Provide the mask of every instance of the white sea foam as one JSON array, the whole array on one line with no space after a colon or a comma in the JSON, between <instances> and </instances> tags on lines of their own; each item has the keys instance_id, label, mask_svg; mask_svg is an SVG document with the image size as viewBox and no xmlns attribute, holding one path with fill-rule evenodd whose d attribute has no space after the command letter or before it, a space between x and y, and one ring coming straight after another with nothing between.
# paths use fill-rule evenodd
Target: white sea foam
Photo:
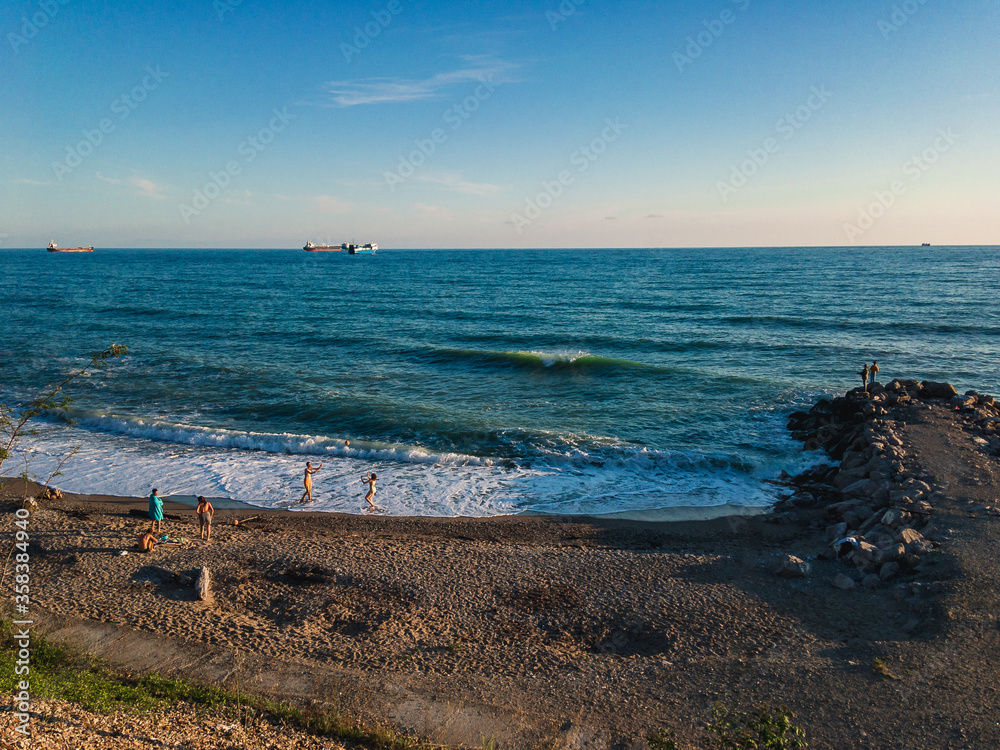
<instances>
[{"instance_id":1,"label":"white sea foam","mask_svg":"<svg viewBox=\"0 0 1000 750\"><path fill-rule=\"evenodd\" d=\"M433 453L420 448L356 441L347 446L344 441L322 436L313 436L288 433L258 433L180 424L159 420L152 420L79 412L69 414L78 426L91 430L174 444L313 456L338 456L370 461L386 461L455 466L479 465L490 466L492 459L452 453Z\"/></svg>"},{"instance_id":2,"label":"white sea foam","mask_svg":"<svg viewBox=\"0 0 1000 750\"><path fill-rule=\"evenodd\" d=\"M364 511L362 473L376 471L379 476L377 502L383 512L393 515L456 516L492 516L526 511L563 514L651 513L666 507L764 506L774 501L773 493L755 477L776 474L779 466L762 466L752 473L719 459L710 460L680 453L638 449L616 461L598 461L581 450L570 460L540 460L527 466L501 465L486 461L465 461L451 454L421 454L416 461L409 451L396 448L383 450L347 449L338 441L297 436L240 437L238 432L184 428L165 422L152 426L121 420L119 424L91 422L75 427L45 424L37 435L27 440L11 465L18 465L27 455L32 472L44 479L76 445L81 449L65 463L53 484L71 492L145 497L154 485L164 494L221 496L264 507L356 513ZM301 507L303 467L306 457L324 464L314 483L314 503ZM795 469L785 461L780 468Z\"/></svg>"}]
</instances>

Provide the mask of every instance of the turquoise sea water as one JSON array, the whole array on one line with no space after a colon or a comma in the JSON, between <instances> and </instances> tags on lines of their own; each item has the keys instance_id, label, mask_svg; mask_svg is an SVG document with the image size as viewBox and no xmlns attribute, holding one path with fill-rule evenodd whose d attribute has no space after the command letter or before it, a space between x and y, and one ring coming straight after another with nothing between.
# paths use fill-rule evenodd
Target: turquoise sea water
<instances>
[{"instance_id":1,"label":"turquoise sea water","mask_svg":"<svg viewBox=\"0 0 1000 750\"><path fill-rule=\"evenodd\" d=\"M367 257L285 250L100 250L90 255L53 255L40 250L0 250L0 398L20 400L110 343L127 344L131 354L108 372L73 385L73 429L54 416L29 446L33 470L44 475L72 446L82 446L55 483L69 490L145 495L153 485L168 493L224 496L275 507L298 500L305 459L326 463L316 480L317 509L361 511L361 472L379 472L379 503L389 514L478 515L526 511L620 513L687 505L766 504L771 496L761 480L810 460L784 433L785 416L821 394L858 385L861 364L878 358L883 382L897 376L950 380L961 388L1000 393L1000 250L996 248L826 248L685 250L391 251Z\"/></svg>"}]
</instances>

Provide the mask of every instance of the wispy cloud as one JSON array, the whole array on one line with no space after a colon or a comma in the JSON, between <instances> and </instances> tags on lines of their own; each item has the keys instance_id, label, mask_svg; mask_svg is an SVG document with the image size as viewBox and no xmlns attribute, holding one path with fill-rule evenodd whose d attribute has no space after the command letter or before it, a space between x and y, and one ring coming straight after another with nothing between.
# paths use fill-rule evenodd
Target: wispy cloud
<instances>
[{"instance_id":1,"label":"wispy cloud","mask_svg":"<svg viewBox=\"0 0 1000 750\"><path fill-rule=\"evenodd\" d=\"M456 217L456 213L452 209L445 207L431 204L419 203L414 203L413 207L423 214L442 220L450 221L454 221Z\"/></svg>"},{"instance_id":2,"label":"wispy cloud","mask_svg":"<svg viewBox=\"0 0 1000 750\"><path fill-rule=\"evenodd\" d=\"M663 218L665 217L661 214L648 214L643 218L650 219L656 219Z\"/></svg>"},{"instance_id":3,"label":"wispy cloud","mask_svg":"<svg viewBox=\"0 0 1000 750\"><path fill-rule=\"evenodd\" d=\"M312 200L317 209L324 213L344 214L351 210L352 204L330 195L320 195L314 197Z\"/></svg>"},{"instance_id":4,"label":"wispy cloud","mask_svg":"<svg viewBox=\"0 0 1000 750\"><path fill-rule=\"evenodd\" d=\"M136 176L131 177L126 180L104 176L99 170L96 174L97 179L112 185L120 185L125 184L138 189L140 195L152 198L156 200L163 200L166 198L165 194L166 186L160 185L150 180Z\"/></svg>"},{"instance_id":5,"label":"wispy cloud","mask_svg":"<svg viewBox=\"0 0 1000 750\"><path fill-rule=\"evenodd\" d=\"M501 190L499 186L488 183L475 183L463 180L461 174L456 172L441 173L421 175L415 178L417 181L439 185L449 190L460 193L474 195L486 195Z\"/></svg>"},{"instance_id":6,"label":"wispy cloud","mask_svg":"<svg viewBox=\"0 0 1000 750\"><path fill-rule=\"evenodd\" d=\"M485 56L463 56L464 67L455 70L439 73L424 79L380 78L334 81L324 84L322 88L331 97L331 101L322 103L328 106L346 107L376 103L395 103L440 98L451 88L475 82L507 83L511 81L511 72L519 66L515 64Z\"/></svg>"},{"instance_id":7,"label":"wispy cloud","mask_svg":"<svg viewBox=\"0 0 1000 750\"><path fill-rule=\"evenodd\" d=\"M14 181L19 184L29 185L36 186L50 186L54 184L50 182L24 178Z\"/></svg>"},{"instance_id":8,"label":"wispy cloud","mask_svg":"<svg viewBox=\"0 0 1000 750\"><path fill-rule=\"evenodd\" d=\"M127 181L130 185L139 189L142 195L158 200L164 200L166 196L164 194L165 186L160 185L147 179L136 177L132 177Z\"/></svg>"}]
</instances>

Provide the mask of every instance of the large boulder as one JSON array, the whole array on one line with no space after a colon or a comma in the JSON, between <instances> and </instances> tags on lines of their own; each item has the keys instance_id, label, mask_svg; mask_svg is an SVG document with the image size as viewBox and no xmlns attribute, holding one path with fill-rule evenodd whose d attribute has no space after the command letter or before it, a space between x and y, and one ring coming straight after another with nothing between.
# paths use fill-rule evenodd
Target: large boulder
<instances>
[{"instance_id":1,"label":"large boulder","mask_svg":"<svg viewBox=\"0 0 1000 750\"><path fill-rule=\"evenodd\" d=\"M774 573L779 576L791 578L808 576L811 571L811 565L800 558L786 553L781 559L774 568Z\"/></svg>"},{"instance_id":2,"label":"large boulder","mask_svg":"<svg viewBox=\"0 0 1000 750\"><path fill-rule=\"evenodd\" d=\"M907 553L918 555L923 555L928 553L933 550L933 545L917 531L911 528L903 528L896 537L897 542L903 544Z\"/></svg>"},{"instance_id":3,"label":"large boulder","mask_svg":"<svg viewBox=\"0 0 1000 750\"><path fill-rule=\"evenodd\" d=\"M879 576L881 581L886 581L890 580L900 573L900 567L898 563L891 561L883 564L879 571Z\"/></svg>"},{"instance_id":4,"label":"large boulder","mask_svg":"<svg viewBox=\"0 0 1000 750\"><path fill-rule=\"evenodd\" d=\"M957 389L952 384L948 383L930 381L926 381L922 383L920 395L925 398L949 399L958 395Z\"/></svg>"},{"instance_id":5,"label":"large boulder","mask_svg":"<svg viewBox=\"0 0 1000 750\"><path fill-rule=\"evenodd\" d=\"M839 574L832 579L831 584L832 587L842 590L850 590L856 587L855 581L843 574Z\"/></svg>"},{"instance_id":6,"label":"large boulder","mask_svg":"<svg viewBox=\"0 0 1000 750\"><path fill-rule=\"evenodd\" d=\"M876 546L861 540L850 556L855 565L860 567L879 566L884 560L884 553Z\"/></svg>"}]
</instances>

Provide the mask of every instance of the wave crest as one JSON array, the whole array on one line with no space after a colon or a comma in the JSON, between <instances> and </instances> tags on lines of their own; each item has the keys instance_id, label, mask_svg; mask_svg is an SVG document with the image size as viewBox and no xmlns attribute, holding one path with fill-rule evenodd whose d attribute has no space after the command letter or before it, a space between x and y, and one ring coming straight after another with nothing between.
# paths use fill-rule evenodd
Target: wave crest
<instances>
[{"instance_id":1,"label":"wave crest","mask_svg":"<svg viewBox=\"0 0 1000 750\"><path fill-rule=\"evenodd\" d=\"M72 421L78 428L173 444L258 451L273 453L315 456L337 456L368 460L459 466L493 466L492 459L454 453L435 453L414 447L353 440L349 447L342 439L286 433L271 433L244 431L179 424L164 421L71 410L56 415L66 421Z\"/></svg>"}]
</instances>

